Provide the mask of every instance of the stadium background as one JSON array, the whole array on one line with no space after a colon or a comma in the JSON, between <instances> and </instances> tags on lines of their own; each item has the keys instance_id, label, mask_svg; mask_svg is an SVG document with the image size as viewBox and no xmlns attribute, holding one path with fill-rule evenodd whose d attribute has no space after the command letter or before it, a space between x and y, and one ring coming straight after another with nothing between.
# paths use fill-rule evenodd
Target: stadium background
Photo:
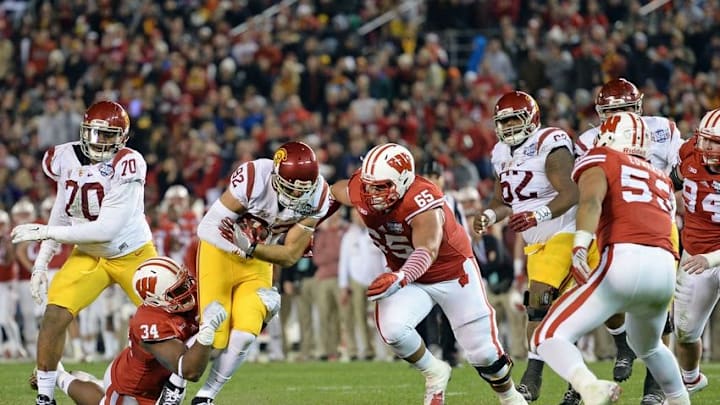
<instances>
[{"instance_id":1,"label":"stadium background","mask_svg":"<svg viewBox=\"0 0 720 405\"><path fill-rule=\"evenodd\" d=\"M83 110L95 100L112 98L125 106L132 117L130 146L142 152L149 164L145 203L149 220L162 233L162 198L172 185L184 185L197 214L223 190L228 173L241 162L266 155L286 139L301 139L316 148L323 173L331 182L354 171L366 149L388 140L408 144L420 165L432 158L444 164L450 189L472 186L486 199L493 183L488 154L495 141L491 109L501 93L515 88L527 91L540 102L543 125L560 126L573 135L597 123L592 100L600 83L622 75L637 84L644 93L644 114L671 117L687 138L704 112L720 106L720 6L717 1L598 1L482 0L388 1L384 0L194 1L57 1L5 1L0 4L0 207L9 212L20 201L30 201L39 212L41 202L54 191L42 172L40 158L50 145L77 140ZM716 360L720 352L707 345L706 358ZM708 337L720 347L720 331L710 331ZM17 269L20 280L29 278L28 272ZM246 371L242 368L235 379L242 380Z\"/></svg>"}]
</instances>

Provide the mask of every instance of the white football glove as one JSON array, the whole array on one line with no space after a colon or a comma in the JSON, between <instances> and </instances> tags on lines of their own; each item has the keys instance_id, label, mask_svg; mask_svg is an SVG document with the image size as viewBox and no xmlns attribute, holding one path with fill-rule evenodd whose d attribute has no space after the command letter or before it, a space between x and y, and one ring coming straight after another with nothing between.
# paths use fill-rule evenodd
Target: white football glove
<instances>
[{"instance_id":1,"label":"white football glove","mask_svg":"<svg viewBox=\"0 0 720 405\"><path fill-rule=\"evenodd\" d=\"M209 346L213 343L215 332L227 317L227 312L218 301L213 301L204 309L202 316L202 322L199 327L199 330L197 334L197 340L201 345Z\"/></svg>"},{"instance_id":2,"label":"white football glove","mask_svg":"<svg viewBox=\"0 0 720 405\"><path fill-rule=\"evenodd\" d=\"M31 295L37 305L42 305L45 301L47 299L48 285L47 267L39 266L34 266L32 272L30 283L30 287Z\"/></svg>"},{"instance_id":3,"label":"white football glove","mask_svg":"<svg viewBox=\"0 0 720 405\"><path fill-rule=\"evenodd\" d=\"M581 246L576 246L573 250L571 273L577 284L582 285L586 283L592 272L592 270L588 264L587 260L588 252L588 248Z\"/></svg>"},{"instance_id":4,"label":"white football glove","mask_svg":"<svg viewBox=\"0 0 720 405\"><path fill-rule=\"evenodd\" d=\"M19 225L14 228L11 233L12 243L18 243L28 241L40 241L48 239L48 226L46 225L32 223L30 224L25 224Z\"/></svg>"},{"instance_id":5,"label":"white football glove","mask_svg":"<svg viewBox=\"0 0 720 405\"><path fill-rule=\"evenodd\" d=\"M270 288L261 288L257 290L257 294L266 307L267 313L265 317L263 322L267 324L277 315L280 310L281 304L281 297L276 287Z\"/></svg>"}]
</instances>

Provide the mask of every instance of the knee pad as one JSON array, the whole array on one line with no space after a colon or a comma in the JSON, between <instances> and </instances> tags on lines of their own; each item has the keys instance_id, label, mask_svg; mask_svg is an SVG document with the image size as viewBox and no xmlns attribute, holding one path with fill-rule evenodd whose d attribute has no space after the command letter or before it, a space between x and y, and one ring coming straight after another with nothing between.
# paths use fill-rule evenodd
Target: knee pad
<instances>
[{"instance_id":1,"label":"knee pad","mask_svg":"<svg viewBox=\"0 0 720 405\"><path fill-rule=\"evenodd\" d=\"M396 328L389 328L383 329L382 337L384 341L393 351L397 356L404 359L415 353L422 344L422 339L415 329L403 325Z\"/></svg>"},{"instance_id":2,"label":"knee pad","mask_svg":"<svg viewBox=\"0 0 720 405\"><path fill-rule=\"evenodd\" d=\"M256 340L256 336L251 333L244 331L236 330L231 331L231 332L227 348L226 350L230 351L236 355L240 355L241 353L246 352L252 343Z\"/></svg>"},{"instance_id":3,"label":"knee pad","mask_svg":"<svg viewBox=\"0 0 720 405\"><path fill-rule=\"evenodd\" d=\"M474 366L480 376L492 386L495 387L501 386L508 382L511 378L511 372L513 367L513 363L510 357L504 352L498 359L488 366Z\"/></svg>"},{"instance_id":4,"label":"knee pad","mask_svg":"<svg viewBox=\"0 0 720 405\"><path fill-rule=\"evenodd\" d=\"M524 304L526 308L529 322L537 322L542 321L548 312L552 304L558 295L558 290L554 288L550 288L540 293L531 294L529 290L524 293Z\"/></svg>"}]
</instances>

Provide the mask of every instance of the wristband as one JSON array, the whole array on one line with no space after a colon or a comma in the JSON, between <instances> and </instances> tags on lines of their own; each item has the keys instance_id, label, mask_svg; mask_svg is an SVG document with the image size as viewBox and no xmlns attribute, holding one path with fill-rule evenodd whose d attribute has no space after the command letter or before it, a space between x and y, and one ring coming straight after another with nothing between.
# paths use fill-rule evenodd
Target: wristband
<instances>
[{"instance_id":1,"label":"wristband","mask_svg":"<svg viewBox=\"0 0 720 405\"><path fill-rule=\"evenodd\" d=\"M542 206L533 212L533 215L537 222L538 223L544 222L549 220L552 219L552 213L548 206Z\"/></svg>"},{"instance_id":2,"label":"wristband","mask_svg":"<svg viewBox=\"0 0 720 405\"><path fill-rule=\"evenodd\" d=\"M523 259L514 259L513 262L514 275L516 278L524 274L524 266L525 264Z\"/></svg>"},{"instance_id":3,"label":"wristband","mask_svg":"<svg viewBox=\"0 0 720 405\"><path fill-rule=\"evenodd\" d=\"M587 231L581 230L576 230L574 238L574 247L582 247L586 249L590 246L594 238L593 234Z\"/></svg>"},{"instance_id":4,"label":"wristband","mask_svg":"<svg viewBox=\"0 0 720 405\"><path fill-rule=\"evenodd\" d=\"M496 212L492 209L487 209L483 211L483 215L488 219L488 226L492 225L497 221L497 217Z\"/></svg>"},{"instance_id":5,"label":"wristband","mask_svg":"<svg viewBox=\"0 0 720 405\"><path fill-rule=\"evenodd\" d=\"M257 242L253 242L250 246L246 252L246 258L252 258L255 251L257 247Z\"/></svg>"},{"instance_id":6,"label":"wristband","mask_svg":"<svg viewBox=\"0 0 720 405\"><path fill-rule=\"evenodd\" d=\"M306 232L313 233L315 230L315 228L304 225L300 223L296 223L297 226L301 229Z\"/></svg>"}]
</instances>

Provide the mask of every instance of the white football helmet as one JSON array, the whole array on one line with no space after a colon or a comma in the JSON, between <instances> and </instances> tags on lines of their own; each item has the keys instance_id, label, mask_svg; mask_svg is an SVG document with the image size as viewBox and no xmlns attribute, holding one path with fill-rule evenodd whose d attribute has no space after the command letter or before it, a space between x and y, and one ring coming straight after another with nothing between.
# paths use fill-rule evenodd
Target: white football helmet
<instances>
[{"instance_id":1,"label":"white football helmet","mask_svg":"<svg viewBox=\"0 0 720 405\"><path fill-rule=\"evenodd\" d=\"M172 208L176 209L179 213L183 213L189 209L190 205L190 195L188 190L184 185L177 184L168 188L165 193L163 198L162 205L165 210Z\"/></svg>"},{"instance_id":2,"label":"white football helmet","mask_svg":"<svg viewBox=\"0 0 720 405\"><path fill-rule=\"evenodd\" d=\"M709 111L705 114L701 120L695 132L697 139L696 150L701 154L702 158L703 164L708 165L720 165L720 108Z\"/></svg>"},{"instance_id":3,"label":"white football helmet","mask_svg":"<svg viewBox=\"0 0 720 405\"><path fill-rule=\"evenodd\" d=\"M142 300L147 305L161 308L170 313L186 312L192 310L196 305L195 294L196 286L194 278L189 275L186 267L179 264L169 257L154 257L143 262L136 271L133 277L133 284L135 291Z\"/></svg>"},{"instance_id":4,"label":"white football helmet","mask_svg":"<svg viewBox=\"0 0 720 405\"><path fill-rule=\"evenodd\" d=\"M368 206L377 211L384 211L403 197L415 179L415 169L414 158L408 149L398 144L389 143L373 147L364 158L361 170L362 196Z\"/></svg>"},{"instance_id":5,"label":"white football helmet","mask_svg":"<svg viewBox=\"0 0 720 405\"><path fill-rule=\"evenodd\" d=\"M12 219L15 225L25 224L35 222L37 219L37 215L35 207L31 201L25 198L22 198L13 205L11 209L11 213Z\"/></svg>"},{"instance_id":6,"label":"white football helmet","mask_svg":"<svg viewBox=\"0 0 720 405\"><path fill-rule=\"evenodd\" d=\"M646 159L649 157L650 136L647 128L639 115L631 112L618 112L607 117L601 124L599 133L595 141L595 147L605 146L630 155L637 156Z\"/></svg>"}]
</instances>

